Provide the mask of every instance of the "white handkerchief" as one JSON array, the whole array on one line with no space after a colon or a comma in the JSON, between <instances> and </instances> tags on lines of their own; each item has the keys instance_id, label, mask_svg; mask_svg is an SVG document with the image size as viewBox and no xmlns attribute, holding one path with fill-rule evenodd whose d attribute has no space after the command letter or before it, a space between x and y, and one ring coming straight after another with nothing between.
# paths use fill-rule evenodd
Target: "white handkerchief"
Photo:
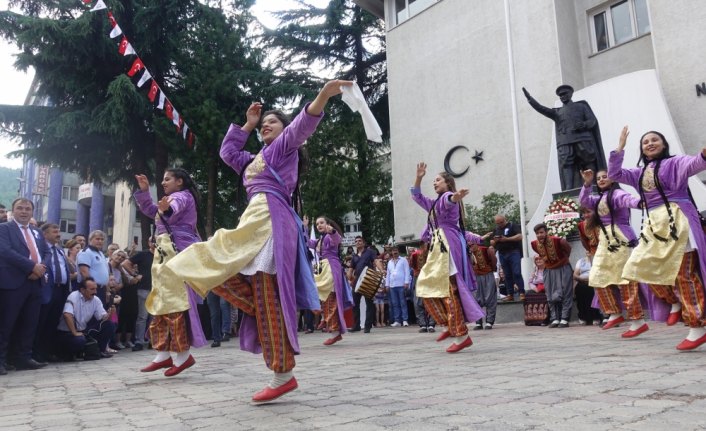
<instances>
[{"instance_id":1,"label":"white handkerchief","mask_svg":"<svg viewBox=\"0 0 706 431\"><path fill-rule=\"evenodd\" d=\"M342 86L342 100L350 107L353 112L360 112L368 141L369 140L380 143L382 142L382 131L366 102L362 93L357 83L350 86Z\"/></svg>"}]
</instances>

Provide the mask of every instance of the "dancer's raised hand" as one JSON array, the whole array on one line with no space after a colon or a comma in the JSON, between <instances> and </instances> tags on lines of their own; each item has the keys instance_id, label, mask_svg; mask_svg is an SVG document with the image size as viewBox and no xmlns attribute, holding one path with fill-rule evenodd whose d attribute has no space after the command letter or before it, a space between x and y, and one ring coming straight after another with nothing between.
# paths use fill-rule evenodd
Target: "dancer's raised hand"
<instances>
[{"instance_id":1,"label":"dancer's raised hand","mask_svg":"<svg viewBox=\"0 0 706 431\"><path fill-rule=\"evenodd\" d=\"M469 190L467 189L460 189L454 193L451 197L451 201L455 203L456 203L460 202L463 198L469 194Z\"/></svg>"},{"instance_id":2,"label":"dancer's raised hand","mask_svg":"<svg viewBox=\"0 0 706 431\"><path fill-rule=\"evenodd\" d=\"M138 174L134 176L138 183L138 185L141 191L148 191L149 189L149 182L146 176L142 174Z\"/></svg>"},{"instance_id":3,"label":"dancer's raised hand","mask_svg":"<svg viewBox=\"0 0 706 431\"><path fill-rule=\"evenodd\" d=\"M590 169L586 169L588 170L584 170L580 171L582 177L584 181L584 185L589 187L592 183L594 178L594 172Z\"/></svg>"},{"instance_id":4,"label":"dancer's raised hand","mask_svg":"<svg viewBox=\"0 0 706 431\"><path fill-rule=\"evenodd\" d=\"M629 135L629 130L627 125L625 126L624 126L621 132L617 149L618 152L622 152L626 146L627 138Z\"/></svg>"},{"instance_id":5,"label":"dancer's raised hand","mask_svg":"<svg viewBox=\"0 0 706 431\"><path fill-rule=\"evenodd\" d=\"M427 167L426 163L422 162L421 162L417 164L416 169L416 177L418 178L422 178L425 176Z\"/></svg>"}]
</instances>

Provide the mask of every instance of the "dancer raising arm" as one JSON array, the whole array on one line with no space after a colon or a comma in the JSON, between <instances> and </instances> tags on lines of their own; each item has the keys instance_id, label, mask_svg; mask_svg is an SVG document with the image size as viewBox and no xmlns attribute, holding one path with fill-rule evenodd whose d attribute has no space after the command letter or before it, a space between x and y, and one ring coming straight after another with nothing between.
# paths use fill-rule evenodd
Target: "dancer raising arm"
<instances>
[{"instance_id":1,"label":"dancer raising arm","mask_svg":"<svg viewBox=\"0 0 706 431\"><path fill-rule=\"evenodd\" d=\"M464 232L462 212L462 199L470 192L466 189L456 190L455 182L452 176L445 172L439 173L435 178L433 184L437 197L433 200L423 195L420 190L421 182L426 173L427 165L420 161L417 165L415 183L411 189L412 199L428 213L428 231L431 237L427 262L421 270L416 287L417 296L423 298L425 308L437 323L448 328L438 336L437 341L441 341L449 337L453 337L453 343L447 348L447 352L454 353L472 345L472 341L468 334L466 322L474 322L484 317L484 313L474 298L472 292L477 287L467 252L467 237L476 243L481 243L481 236Z\"/></svg>"},{"instance_id":2,"label":"dancer raising arm","mask_svg":"<svg viewBox=\"0 0 706 431\"><path fill-rule=\"evenodd\" d=\"M150 340L157 354L151 363L140 371L149 373L166 367L165 376L173 376L194 365L195 361L190 352L190 346L201 347L207 343L201 327L197 307L201 300L193 290L182 282L162 283L154 282L156 277L153 280L153 286L145 304L147 311L154 316L149 327ZM155 205L149 191L149 183L146 175L135 175L140 189L133 195L141 212L147 216L155 219L157 236L154 262L152 270L153 274L179 251L201 239L196 228L198 193L192 178L186 171L180 168L166 170L161 184L166 195ZM170 352L175 352L175 359L172 359Z\"/></svg>"},{"instance_id":3,"label":"dancer raising arm","mask_svg":"<svg viewBox=\"0 0 706 431\"><path fill-rule=\"evenodd\" d=\"M622 278L649 283L656 295L673 305L667 324L675 324L681 317L690 329L685 339L675 347L679 350L692 350L706 342L706 315L705 293L703 282L706 269L706 242L697 210L689 195L688 186L689 177L706 170L706 148L702 149L701 154L670 156L668 142L660 132L648 131L640 139L640 161L635 168L623 168L624 150L629 132L626 125L621 132L617 149L610 153L608 175L612 180L632 186L639 191L643 207L643 223L639 243L624 266Z\"/></svg>"},{"instance_id":4,"label":"dancer raising arm","mask_svg":"<svg viewBox=\"0 0 706 431\"><path fill-rule=\"evenodd\" d=\"M338 225L333 220L320 215L315 221L316 230L321 234L319 240L309 240L309 248L313 248L319 258L315 272L315 279L323 309L322 316L327 328L331 331L331 337L325 340L323 344L328 346L342 340L342 334L346 332L346 325L344 317L344 311L353 306L352 291L347 281L340 261L338 249L342 239ZM305 216L303 222L308 231L308 217Z\"/></svg>"},{"instance_id":5,"label":"dancer raising arm","mask_svg":"<svg viewBox=\"0 0 706 431\"><path fill-rule=\"evenodd\" d=\"M240 345L243 350L263 354L267 367L275 372L272 381L253 396L253 402L267 402L298 388L298 383L291 373L295 365L294 356L300 352L297 336L297 308L318 310L320 305L306 249L301 220L292 207L294 193L298 187L300 158L298 151L315 129L323 115L323 109L330 98L341 93L342 86L352 85L351 81L332 80L326 83L313 101L305 106L292 122L280 111L262 112L262 104L254 101L246 111L246 122L242 127L231 124L220 149L221 158L242 177L249 201L236 229L217 231L209 241L193 244L160 269L159 284L186 281L203 297L212 289L245 313L240 329ZM258 127L265 145L256 155L244 150L249 134Z\"/></svg>"},{"instance_id":6,"label":"dancer raising arm","mask_svg":"<svg viewBox=\"0 0 706 431\"><path fill-rule=\"evenodd\" d=\"M594 172L590 169L581 172L584 182L578 198L582 206L593 209L592 216L592 225L599 226L598 245L591 267L588 284L595 289L602 309L609 317L608 322L603 326L604 330L617 326L625 320L620 307L616 302L613 289L619 290L623 305L631 322L630 329L622 334L622 338L632 338L650 329L644 320L644 314L639 297L638 281L629 281L622 278L622 270L630 255L631 248L637 244L637 238L629 223L630 219L630 208L639 208L639 200L623 190L608 177L607 171L599 170L595 175L597 182L599 194L590 194L594 178Z\"/></svg>"}]
</instances>

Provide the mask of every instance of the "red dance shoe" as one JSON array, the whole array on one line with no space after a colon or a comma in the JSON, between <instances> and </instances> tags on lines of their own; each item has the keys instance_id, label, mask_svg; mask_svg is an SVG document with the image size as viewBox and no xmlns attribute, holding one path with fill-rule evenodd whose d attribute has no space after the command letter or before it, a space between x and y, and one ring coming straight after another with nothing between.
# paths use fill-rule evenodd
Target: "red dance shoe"
<instances>
[{"instance_id":1,"label":"red dance shoe","mask_svg":"<svg viewBox=\"0 0 706 431\"><path fill-rule=\"evenodd\" d=\"M171 357L161 362L151 362L148 366L141 369L140 371L143 372L151 372L156 371L163 368L169 368L173 366L173 362Z\"/></svg>"},{"instance_id":2,"label":"red dance shoe","mask_svg":"<svg viewBox=\"0 0 706 431\"><path fill-rule=\"evenodd\" d=\"M327 346L335 344L337 342L342 340L342 334L341 336L340 334L335 337L330 338L324 341L323 344Z\"/></svg>"},{"instance_id":3,"label":"red dance shoe","mask_svg":"<svg viewBox=\"0 0 706 431\"><path fill-rule=\"evenodd\" d=\"M646 323L634 330L629 330L625 332L621 335L623 338L633 338L649 330L649 328L647 324Z\"/></svg>"},{"instance_id":4,"label":"red dance shoe","mask_svg":"<svg viewBox=\"0 0 706 431\"><path fill-rule=\"evenodd\" d=\"M621 316L613 320L609 320L603 327L602 329L605 330L615 327L624 322L625 320L623 316Z\"/></svg>"},{"instance_id":5,"label":"red dance shoe","mask_svg":"<svg viewBox=\"0 0 706 431\"><path fill-rule=\"evenodd\" d=\"M685 339L680 343L676 346L676 349L681 351L692 350L698 347L704 343L706 343L706 335L705 335L693 341L692 341Z\"/></svg>"},{"instance_id":6,"label":"red dance shoe","mask_svg":"<svg viewBox=\"0 0 706 431\"><path fill-rule=\"evenodd\" d=\"M673 326L677 324L680 321L681 317L681 310L676 312L671 312L668 317L667 322L666 322L668 326Z\"/></svg>"},{"instance_id":7,"label":"red dance shoe","mask_svg":"<svg viewBox=\"0 0 706 431\"><path fill-rule=\"evenodd\" d=\"M191 354L189 357L182 365L178 366L173 366L164 372L164 375L168 377L174 376L180 373L186 369L189 368L195 364L195 360Z\"/></svg>"},{"instance_id":8,"label":"red dance shoe","mask_svg":"<svg viewBox=\"0 0 706 431\"><path fill-rule=\"evenodd\" d=\"M465 348L470 346L473 344L471 339L469 335L461 344L458 344L454 343L445 350L449 353L455 353L460 351Z\"/></svg>"},{"instance_id":9,"label":"red dance shoe","mask_svg":"<svg viewBox=\"0 0 706 431\"><path fill-rule=\"evenodd\" d=\"M436 341L439 342L440 342L446 339L450 336L450 332L448 331L444 331L437 337Z\"/></svg>"},{"instance_id":10,"label":"red dance shoe","mask_svg":"<svg viewBox=\"0 0 706 431\"><path fill-rule=\"evenodd\" d=\"M258 403L268 402L276 399L298 388L298 384L295 378L293 376L289 381L280 386L276 388L272 388L268 386L253 395L252 400L253 402Z\"/></svg>"}]
</instances>

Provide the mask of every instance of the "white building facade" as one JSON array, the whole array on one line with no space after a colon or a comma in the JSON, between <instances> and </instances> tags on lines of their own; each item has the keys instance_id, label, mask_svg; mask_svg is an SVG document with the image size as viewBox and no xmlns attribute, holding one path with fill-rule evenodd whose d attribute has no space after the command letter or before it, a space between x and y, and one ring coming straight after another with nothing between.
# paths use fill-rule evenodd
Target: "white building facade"
<instances>
[{"instance_id":1,"label":"white building facade","mask_svg":"<svg viewBox=\"0 0 706 431\"><path fill-rule=\"evenodd\" d=\"M422 160L430 166L422 187L424 194L432 194L431 181L436 173L444 170L445 158L452 171L459 173L469 169L456 179L457 186L472 191L465 202L478 205L482 196L492 192L518 194L518 171L522 176L528 216L544 211L547 172L558 167L548 164L555 125L530 107L522 93L523 86L543 105L552 107L557 100L554 91L559 84L569 84L578 92L573 100L581 100L581 90L639 71L653 71L665 105L684 151L694 154L705 145L701 136L706 124L706 64L701 52L706 38L706 8L697 0L630 0L610 1L584 0L355 0L360 6L386 20L393 186L396 231L395 239L418 237L425 224L424 213L408 198L417 163ZM611 112L608 119L594 105L594 111L601 125L604 150L609 151L616 146L623 112L629 118L630 101L622 100L628 108ZM627 151L638 151L637 138L648 129L632 129ZM518 138L522 163L517 170L514 142ZM471 159L478 152L483 152L483 161ZM449 150L459 146L463 147L448 157ZM649 113L650 106L634 106Z\"/></svg>"}]
</instances>

